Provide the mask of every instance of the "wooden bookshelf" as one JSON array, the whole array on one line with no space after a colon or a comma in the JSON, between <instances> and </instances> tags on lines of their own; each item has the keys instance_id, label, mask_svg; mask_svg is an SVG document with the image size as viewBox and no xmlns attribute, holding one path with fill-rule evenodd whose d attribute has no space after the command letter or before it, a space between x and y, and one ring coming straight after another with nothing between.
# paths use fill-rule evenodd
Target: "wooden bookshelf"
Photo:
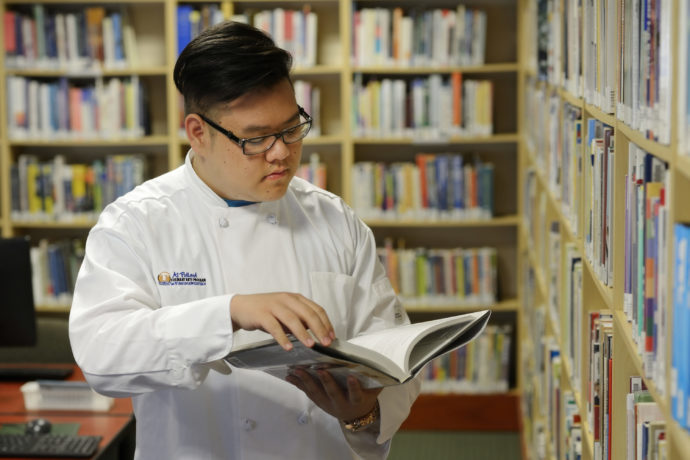
<instances>
[{"instance_id":1,"label":"wooden bookshelf","mask_svg":"<svg viewBox=\"0 0 690 460\"><path fill-rule=\"evenodd\" d=\"M368 221L378 241L390 235L410 239L421 246L432 247L440 240L445 247L498 246L499 268L499 297L496 304L481 306L448 305L440 307L431 305L410 307L410 313L450 315L486 307L501 315L514 318L512 346L516 356L520 357L520 329L522 313L517 265L521 222L518 178L522 164L521 97L516 90L526 73L524 63L519 55L518 9L524 0L503 0L488 2L466 1L468 7L486 10L488 17L485 63L481 65L408 67L354 66L350 59L352 38L351 23L353 2L346 0L313 0L309 2L290 0L184 0L103 0L97 4L107 7L123 6L129 10L137 40L139 64L125 69L56 70L38 67L8 68L0 62L0 232L3 237L21 235L52 239L85 238L95 220L55 221L19 220L12 218L10 169L25 152L47 160L57 153L82 161L90 148L98 155L125 153L141 153L156 166L150 169L149 178L181 165L189 145L179 132L178 97L172 78L177 52L176 8L181 4L218 4L226 16L274 8L300 8L307 2L318 15L318 35L317 64L313 67L295 67L294 78L313 82L322 88L322 136L305 138L303 158L314 152L320 152L328 166L329 189L352 202L351 170L354 163L385 154L387 162L408 161L415 152L450 152L489 158L497 169L495 217L485 220L444 221L374 220ZM450 136L429 140L409 138L368 138L355 135L351 122L353 78L359 73L368 77L397 76L404 79L441 73L445 78L454 71L494 82L494 133L486 136ZM48 80L64 77L82 80L86 79L139 76L150 91L151 134L142 137L37 139L33 138L15 139L8 136L6 76ZM432 429L439 424L447 429L517 429L515 408L520 394L519 376L513 376L514 385L507 394L423 396L420 400L420 415L414 412L410 426ZM40 3L51 9L73 10L91 5L84 0L45 0ZM10 0L0 2L0 15L8 9L29 11L36 2L32 0ZM372 0L366 6L417 8L415 2ZM45 305L36 306L40 314L69 314L69 306ZM454 8L465 1L438 0L425 4L424 8Z\"/></svg>"},{"instance_id":2,"label":"wooden bookshelf","mask_svg":"<svg viewBox=\"0 0 690 460\"><path fill-rule=\"evenodd\" d=\"M577 178L579 228L573 228L565 209L564 200L553 192L550 181L553 165L549 139L549 126L537 126L538 143L535 147L529 119L520 128L520 204L525 202L526 171L534 170L536 192L532 204L534 222L520 219L519 266L528 266L534 274L533 286L526 285L527 273L521 273L520 291L530 289L533 303L520 305L527 313L543 304L545 309L546 334L554 336L560 349L561 369L560 390L580 388L574 395L582 429L582 459L589 460L596 458L593 433L587 417L587 375L589 339L588 316L590 312L609 310L613 315L613 359L611 459L626 458L627 421L626 416L626 395L629 391L629 376L641 376L664 417L666 425L667 459L686 459L690 450L690 433L678 425L671 414L671 368L672 338L673 225L679 222L690 223L690 213L687 201L690 194L690 158L683 153L678 142L678 103L679 86L677 62L678 44L677 1L661 4L671 10L670 68L672 72L670 143L657 142L628 124L621 113L610 113L568 90L563 82L549 81L528 63L536 61L536 47L524 49L520 61L519 89L525 97L540 89L539 109L548 115L550 94L557 94L561 105L558 116L563 121L562 104L567 103L582 110L583 149L586 140L587 120L594 119L613 127L615 139L614 146L612 203L613 229L611 246L613 270L612 287L599 280L596 267L587 259L584 240L584 194L590 191L585 190L582 177ZM666 163L670 180L666 201L668 211L666 229L666 284L658 287L667 293L666 305L659 306L666 311L666 331L659 340L665 351L666 372L662 386L645 374L644 362L638 351L631 325L623 309L625 258L625 178L628 168L628 149L631 143ZM575 243L576 252L582 259L582 303L580 339L582 368L579 382L575 381L573 366L566 350L565 338L549 312L549 303L552 287L550 280L559 273L561 284L566 276L563 264L566 255L563 247L566 242ZM526 359L519 364L524 396L528 397L523 404L531 403L533 419L523 419L525 458L538 458L534 435L535 424L542 428L546 458L557 459L550 440L556 435L551 430L549 414L543 415L538 412L539 401L546 391L540 381L541 377L533 359ZM531 30L537 30L537 0L519 1L522 45L533 38ZM547 239L550 222L558 222L561 239L560 265L554 271L549 264L549 249ZM523 326L520 350L531 352L542 345L525 333ZM553 10L554 23L564 24L564 10ZM560 284L559 315L566 311L563 288ZM563 436L555 441L563 452L565 441ZM578 49L569 48L568 53L583 53L581 43ZM523 100L520 106L524 108L537 102ZM561 412L560 433L564 430L564 418ZM582 61L583 73L588 72L587 61ZM527 233L535 231L534 237L530 240ZM555 73L561 72L563 68L555 67ZM543 157L537 159L538 147Z\"/></svg>"}]
</instances>

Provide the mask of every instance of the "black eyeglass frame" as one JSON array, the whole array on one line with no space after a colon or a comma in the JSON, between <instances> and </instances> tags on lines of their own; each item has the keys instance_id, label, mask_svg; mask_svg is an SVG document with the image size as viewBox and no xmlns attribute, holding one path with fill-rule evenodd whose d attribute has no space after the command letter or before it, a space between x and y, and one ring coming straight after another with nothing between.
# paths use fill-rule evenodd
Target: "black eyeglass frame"
<instances>
[{"instance_id":1,"label":"black eyeglass frame","mask_svg":"<svg viewBox=\"0 0 690 460\"><path fill-rule=\"evenodd\" d=\"M309 132L311 128L313 120L311 116L304 110L304 108L298 105L298 113L307 120L294 126L290 127L275 133L249 138L240 138L230 131L225 129L202 114L200 113L196 113L199 117L212 127L224 135L230 140L238 145L242 149L242 153L246 156L254 156L262 154L271 149L279 137L281 138L285 144L291 144L303 139ZM245 144L248 142L270 137L274 137L274 141L263 151L255 153L245 153ZM308 125L308 129L302 138L292 142L287 142L284 137L285 133L305 125Z\"/></svg>"}]
</instances>

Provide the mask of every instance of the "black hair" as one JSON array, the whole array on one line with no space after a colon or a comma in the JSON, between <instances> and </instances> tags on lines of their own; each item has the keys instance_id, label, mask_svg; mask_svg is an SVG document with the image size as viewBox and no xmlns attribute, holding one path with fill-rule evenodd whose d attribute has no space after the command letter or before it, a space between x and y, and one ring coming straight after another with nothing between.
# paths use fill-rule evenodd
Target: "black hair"
<instances>
[{"instance_id":1,"label":"black hair","mask_svg":"<svg viewBox=\"0 0 690 460\"><path fill-rule=\"evenodd\" d=\"M244 23L227 21L205 30L188 44L178 57L174 70L174 81L177 88L184 97L186 114L197 112L206 112L217 104L230 102L251 91L270 88L285 78L290 79L289 74L293 59L290 54L277 46L269 36L260 30Z\"/></svg>"}]
</instances>

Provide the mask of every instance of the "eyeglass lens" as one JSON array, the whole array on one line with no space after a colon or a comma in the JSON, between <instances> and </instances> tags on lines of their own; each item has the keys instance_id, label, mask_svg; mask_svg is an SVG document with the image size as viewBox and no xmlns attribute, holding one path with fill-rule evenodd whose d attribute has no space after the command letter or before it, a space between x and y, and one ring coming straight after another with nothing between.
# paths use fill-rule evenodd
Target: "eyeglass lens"
<instances>
[{"instance_id":1,"label":"eyeglass lens","mask_svg":"<svg viewBox=\"0 0 690 460\"><path fill-rule=\"evenodd\" d=\"M279 136L278 134L273 134L265 136L246 140L243 147L244 149L244 153L250 155L262 153L270 149L273 145ZM304 122L296 126L282 132L281 132L284 143L289 144L296 142L304 138L310 130L311 123L307 122Z\"/></svg>"}]
</instances>

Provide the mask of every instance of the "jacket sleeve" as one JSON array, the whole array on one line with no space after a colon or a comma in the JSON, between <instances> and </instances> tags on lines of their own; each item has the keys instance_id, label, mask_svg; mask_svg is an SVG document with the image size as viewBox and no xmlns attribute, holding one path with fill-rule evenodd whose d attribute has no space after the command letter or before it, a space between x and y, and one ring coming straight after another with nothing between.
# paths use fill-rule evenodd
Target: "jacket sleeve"
<instances>
[{"instance_id":1,"label":"jacket sleeve","mask_svg":"<svg viewBox=\"0 0 690 460\"><path fill-rule=\"evenodd\" d=\"M77 279L69 321L69 333L73 353L87 380L96 391L114 397L128 397L166 387L195 388L205 379L209 368L204 364L221 358L230 350L232 343L232 327L229 307L232 295L223 295L177 305L173 308L161 308L155 283L150 274L144 250L134 238L112 229L96 227L87 238L85 257Z\"/></svg>"},{"instance_id":2,"label":"jacket sleeve","mask_svg":"<svg viewBox=\"0 0 690 460\"><path fill-rule=\"evenodd\" d=\"M355 279L355 287L353 311L357 313L353 317L354 323L350 332L354 336L398 325L409 324L409 319L394 290L376 253L376 244L371 230L355 217L353 234L356 242L355 262L352 275ZM384 388L378 397L381 415L379 423L371 429L355 433L349 431L341 424L345 436L354 452L362 458L368 459L385 458L390 448L390 441L408 415L411 407L420 392L420 378L415 378L404 384Z\"/></svg>"}]
</instances>

